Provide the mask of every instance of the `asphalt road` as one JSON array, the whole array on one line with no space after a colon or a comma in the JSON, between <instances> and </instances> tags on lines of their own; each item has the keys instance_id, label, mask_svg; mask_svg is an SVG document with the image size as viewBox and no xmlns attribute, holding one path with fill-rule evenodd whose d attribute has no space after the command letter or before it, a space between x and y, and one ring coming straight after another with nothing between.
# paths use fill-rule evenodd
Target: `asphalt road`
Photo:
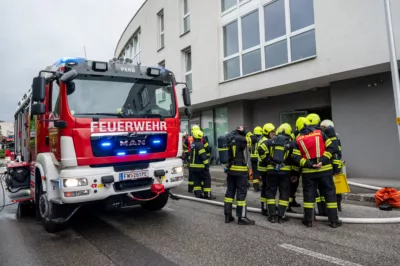
<instances>
[{"instance_id":1,"label":"asphalt road","mask_svg":"<svg viewBox=\"0 0 400 266\"><path fill-rule=\"evenodd\" d=\"M400 225L354 225L346 224L338 229L331 229L327 224L319 222L312 228L306 228L297 220L293 219L285 224L272 224L259 214L251 213L250 217L256 220L256 226L239 226L235 223L225 224L221 207L183 200L175 201L171 199L166 208L159 212L146 212L139 207L112 213L101 213L81 212L77 219L71 224L71 228L59 234L48 234L34 219L28 218L21 220L15 220L16 205L8 207L0 214L0 266L94 265L138 265L252 265L400 265L400 254L398 249ZM398 211L382 212L370 207L345 204L342 216L365 217L387 217L400 216ZM257 193L249 192L249 206L258 207ZM218 200L222 200L224 188L214 188ZM173 192L180 194L187 194L185 184Z\"/></svg>"}]
</instances>

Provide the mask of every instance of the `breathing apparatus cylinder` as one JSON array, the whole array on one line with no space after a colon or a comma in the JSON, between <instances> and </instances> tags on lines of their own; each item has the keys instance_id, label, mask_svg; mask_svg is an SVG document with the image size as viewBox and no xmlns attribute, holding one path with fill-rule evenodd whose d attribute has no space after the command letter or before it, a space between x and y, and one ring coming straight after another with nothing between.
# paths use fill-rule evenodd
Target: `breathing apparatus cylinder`
<instances>
[{"instance_id":1,"label":"breathing apparatus cylinder","mask_svg":"<svg viewBox=\"0 0 400 266\"><path fill-rule=\"evenodd\" d=\"M228 135L224 135L226 136L222 136L218 137L217 142L218 146L219 158L221 164L227 164L229 160L229 144Z\"/></svg>"}]
</instances>

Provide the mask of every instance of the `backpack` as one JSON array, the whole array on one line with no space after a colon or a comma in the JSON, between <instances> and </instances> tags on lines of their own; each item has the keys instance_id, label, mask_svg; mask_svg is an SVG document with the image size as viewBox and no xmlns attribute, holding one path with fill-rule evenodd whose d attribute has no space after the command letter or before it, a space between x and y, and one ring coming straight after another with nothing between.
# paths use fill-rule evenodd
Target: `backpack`
<instances>
[{"instance_id":1,"label":"backpack","mask_svg":"<svg viewBox=\"0 0 400 266\"><path fill-rule=\"evenodd\" d=\"M303 158L308 160L312 159L316 159L322 157L325 151L325 143L323 137L322 131L320 130L315 130L306 135L300 135L296 138L296 142L298 146Z\"/></svg>"},{"instance_id":2,"label":"backpack","mask_svg":"<svg viewBox=\"0 0 400 266\"><path fill-rule=\"evenodd\" d=\"M271 140L270 154L271 162L274 165L283 165L288 157L289 153L289 149L288 149L290 141L290 138L284 135L278 135L272 139Z\"/></svg>"}]
</instances>

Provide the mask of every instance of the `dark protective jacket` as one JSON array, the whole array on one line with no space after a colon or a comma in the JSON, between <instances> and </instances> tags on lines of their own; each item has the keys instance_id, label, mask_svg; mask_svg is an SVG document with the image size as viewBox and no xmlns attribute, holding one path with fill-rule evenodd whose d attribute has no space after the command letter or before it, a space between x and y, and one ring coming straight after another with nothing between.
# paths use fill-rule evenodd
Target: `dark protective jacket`
<instances>
[{"instance_id":1,"label":"dark protective jacket","mask_svg":"<svg viewBox=\"0 0 400 266\"><path fill-rule=\"evenodd\" d=\"M228 150L229 162L227 166L227 173L233 175L239 175L248 174L248 170L249 171L246 159L245 154L246 149L251 146L252 142L252 138L250 138L254 135L250 132L241 132L235 131L231 133L232 135Z\"/></svg>"},{"instance_id":2,"label":"dark protective jacket","mask_svg":"<svg viewBox=\"0 0 400 266\"><path fill-rule=\"evenodd\" d=\"M251 135L252 143L250 147L250 160L252 164L257 163L258 163L258 156L259 158L258 151L258 144L259 140L263 137L260 135Z\"/></svg>"},{"instance_id":3,"label":"dark protective jacket","mask_svg":"<svg viewBox=\"0 0 400 266\"><path fill-rule=\"evenodd\" d=\"M324 175L328 174L329 175L333 173L333 169L331 160L333 155L338 152L338 147L328 138L326 134L322 132L322 136L324 143L322 143L325 147L325 152L318 158L306 159L306 155L301 153L297 141L293 143L294 144L292 156L294 163L301 167L301 170L303 177L310 175ZM296 141L301 136L305 136L312 133L317 129L309 127L306 127L300 131L300 135L296 137ZM322 167L319 169L314 168L312 164L318 164L318 162L322 162Z\"/></svg>"},{"instance_id":4,"label":"dark protective jacket","mask_svg":"<svg viewBox=\"0 0 400 266\"><path fill-rule=\"evenodd\" d=\"M325 129L325 133L327 136L332 142L332 144L338 147L338 149L336 153L332 154L332 159L334 174L339 174L342 168L342 164L341 157L342 159L341 145L340 138L339 140L338 136L333 127L328 127Z\"/></svg>"},{"instance_id":5,"label":"dark protective jacket","mask_svg":"<svg viewBox=\"0 0 400 266\"><path fill-rule=\"evenodd\" d=\"M183 143L183 148L186 160L190 160L190 149L191 145L194 141L194 140L193 136L187 136ZM210 158L211 152L211 148L209 144L208 139L205 135L200 141L200 142L204 144L204 149L206 150L206 154L208 158Z\"/></svg>"},{"instance_id":6,"label":"dark protective jacket","mask_svg":"<svg viewBox=\"0 0 400 266\"><path fill-rule=\"evenodd\" d=\"M267 172L267 167L269 163L268 160L269 151L267 145L268 137L264 135L263 135L257 144L257 147L259 158L257 170L260 172Z\"/></svg>"},{"instance_id":7,"label":"dark protective jacket","mask_svg":"<svg viewBox=\"0 0 400 266\"><path fill-rule=\"evenodd\" d=\"M205 169L208 170L209 168L209 161L207 157L206 152L203 145L200 140L196 140L191 144L190 149L190 156L189 167L190 171L200 171Z\"/></svg>"}]
</instances>

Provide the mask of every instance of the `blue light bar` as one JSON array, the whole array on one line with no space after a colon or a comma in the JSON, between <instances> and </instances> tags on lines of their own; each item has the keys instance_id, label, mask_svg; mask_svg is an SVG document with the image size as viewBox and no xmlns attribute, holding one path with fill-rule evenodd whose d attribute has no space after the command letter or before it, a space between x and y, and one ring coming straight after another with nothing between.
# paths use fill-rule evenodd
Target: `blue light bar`
<instances>
[{"instance_id":1,"label":"blue light bar","mask_svg":"<svg viewBox=\"0 0 400 266\"><path fill-rule=\"evenodd\" d=\"M159 140L153 140L154 145L155 144L158 144L162 142Z\"/></svg>"},{"instance_id":2,"label":"blue light bar","mask_svg":"<svg viewBox=\"0 0 400 266\"><path fill-rule=\"evenodd\" d=\"M107 147L111 146L111 143L109 142L104 142L100 145L103 147Z\"/></svg>"},{"instance_id":3,"label":"blue light bar","mask_svg":"<svg viewBox=\"0 0 400 266\"><path fill-rule=\"evenodd\" d=\"M73 57L65 57L60 59L53 65L58 66L62 64L74 63L78 64L78 63L86 61L86 59L85 58Z\"/></svg>"},{"instance_id":4,"label":"blue light bar","mask_svg":"<svg viewBox=\"0 0 400 266\"><path fill-rule=\"evenodd\" d=\"M144 150L143 150L138 152L141 154L146 154L148 152Z\"/></svg>"},{"instance_id":5,"label":"blue light bar","mask_svg":"<svg viewBox=\"0 0 400 266\"><path fill-rule=\"evenodd\" d=\"M124 152L118 152L117 155L120 156L126 155L126 153Z\"/></svg>"}]
</instances>

